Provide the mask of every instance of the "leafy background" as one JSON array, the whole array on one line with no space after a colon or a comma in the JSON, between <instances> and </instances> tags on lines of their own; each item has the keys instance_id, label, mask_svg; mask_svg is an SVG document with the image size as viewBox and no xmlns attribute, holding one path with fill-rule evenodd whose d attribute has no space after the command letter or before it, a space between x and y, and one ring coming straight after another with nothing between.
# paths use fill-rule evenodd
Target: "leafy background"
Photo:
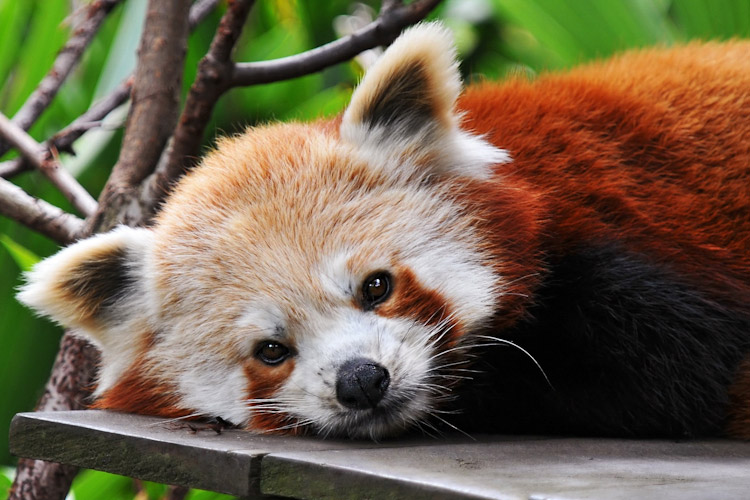
<instances>
[{"instance_id":1,"label":"leafy background","mask_svg":"<svg viewBox=\"0 0 750 500\"><path fill-rule=\"evenodd\" d=\"M479 77L496 79L520 72L532 76L541 71L564 68L631 47L682 42L692 39L721 39L750 36L750 0L446 0L431 17L443 19L455 32L465 77L470 81ZM14 289L21 283L21 271L38 257L54 253L56 245L8 219L0 218L0 465L13 466L14 460L7 451L7 429L13 414L32 409L47 378L60 339L61 329L34 317L14 300ZM83 0L0 0L0 111L12 117L45 74L70 33L69 20ZM254 123L276 120L306 120L340 111L345 104L362 70L354 62L291 81L233 90L219 102L205 140L208 146L216 135L231 133ZM39 140L61 129L122 80L132 69L147 0L127 0L107 21L76 71L64 86L50 108L30 131ZM269 59L293 54L334 39L333 18L351 12L351 0L260 0L255 7L235 56L236 60L249 61ZM116 118L103 130L87 134L75 146L77 156L62 156L64 162L92 193L98 193L117 157L122 131ZM136 490L131 479L86 470L74 483L74 498L133 498ZM207 49L222 9L208 18L191 36L185 71L185 91L194 78L197 62ZM31 171L14 179L21 187L70 211L70 207L40 175ZM160 484L139 485L138 499L157 498L165 491ZM0 495L10 484L11 468L0 476ZM190 499L222 497L208 492L192 492ZM377 9L379 2L365 2ZM2 160L13 158L10 152Z\"/></svg>"}]
</instances>

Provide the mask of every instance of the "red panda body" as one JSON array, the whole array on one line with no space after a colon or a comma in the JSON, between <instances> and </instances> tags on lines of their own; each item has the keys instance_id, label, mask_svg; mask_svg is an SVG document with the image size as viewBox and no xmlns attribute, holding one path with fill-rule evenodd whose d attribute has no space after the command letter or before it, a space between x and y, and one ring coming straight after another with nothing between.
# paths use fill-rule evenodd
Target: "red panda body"
<instances>
[{"instance_id":1,"label":"red panda body","mask_svg":"<svg viewBox=\"0 0 750 500\"><path fill-rule=\"evenodd\" d=\"M538 226L530 246L522 251L540 254L539 274L531 291L525 288L517 292L530 298L523 307L523 320L500 336L526 348L545 370L549 381L532 373L537 369L515 353L498 352L483 364L496 372L492 381L513 379L496 395L475 395L483 410L467 414L492 414L486 428L507 426L525 430L610 433L619 428L635 435L691 435L717 432L728 424L735 434L750 437L750 363L747 359L750 310L750 65L743 58L747 43L694 45L669 50L655 49L630 53L613 60L536 80L471 86L460 100L467 126L510 151L514 161L498 169L506 187L516 186L535 195L533 210ZM495 192L482 193L495 216L487 230L507 215L507 206L494 205ZM503 405L507 400L520 401L517 405Z\"/></svg>"},{"instance_id":2,"label":"red panda body","mask_svg":"<svg viewBox=\"0 0 750 500\"><path fill-rule=\"evenodd\" d=\"M750 68L746 41L635 52L558 75L471 86L456 102L460 87L449 36L437 25L423 25L406 32L368 72L341 119L311 124L271 125L226 140L178 185L151 229L124 228L80 242L39 265L21 294L22 301L80 332L101 347L104 358L95 407L174 417L217 417L256 431L288 431L378 438L416 427L443 426L498 432L556 432L618 436L690 436L727 434L750 439Z\"/></svg>"}]
</instances>

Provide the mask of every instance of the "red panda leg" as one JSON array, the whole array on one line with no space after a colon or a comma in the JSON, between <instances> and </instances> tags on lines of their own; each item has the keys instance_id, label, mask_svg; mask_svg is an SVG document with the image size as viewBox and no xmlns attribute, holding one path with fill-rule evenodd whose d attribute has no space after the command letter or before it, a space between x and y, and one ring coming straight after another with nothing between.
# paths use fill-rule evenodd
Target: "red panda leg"
<instances>
[{"instance_id":1,"label":"red panda leg","mask_svg":"<svg viewBox=\"0 0 750 500\"><path fill-rule=\"evenodd\" d=\"M734 383L730 389L730 407L729 420L727 430L729 435L743 439L750 439L750 354L744 360L740 366Z\"/></svg>"}]
</instances>

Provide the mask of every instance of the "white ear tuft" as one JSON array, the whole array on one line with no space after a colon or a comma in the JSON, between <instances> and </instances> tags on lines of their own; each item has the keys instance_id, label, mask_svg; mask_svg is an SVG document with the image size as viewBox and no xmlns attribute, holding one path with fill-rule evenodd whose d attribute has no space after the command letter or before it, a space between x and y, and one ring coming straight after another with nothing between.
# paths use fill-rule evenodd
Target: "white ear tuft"
<instances>
[{"instance_id":1,"label":"white ear tuft","mask_svg":"<svg viewBox=\"0 0 750 500\"><path fill-rule=\"evenodd\" d=\"M124 317L137 317L146 314L140 304L144 296L143 267L147 250L151 244L151 230L121 227L110 232L79 241L37 264L26 276L27 283L22 286L18 299L26 305L64 325L82 330L98 345L107 344L108 331L124 322Z\"/></svg>"},{"instance_id":2,"label":"white ear tuft","mask_svg":"<svg viewBox=\"0 0 750 500\"><path fill-rule=\"evenodd\" d=\"M462 88L451 32L439 23L423 23L407 30L391 45L367 73L353 95L352 100L343 117L341 128L341 137L356 146L370 159L381 159L380 163L386 166L407 162L418 168L428 168L427 174L435 173L485 178L490 176L492 165L509 161L508 154L482 139L459 128L459 117L453 108Z\"/></svg>"}]
</instances>

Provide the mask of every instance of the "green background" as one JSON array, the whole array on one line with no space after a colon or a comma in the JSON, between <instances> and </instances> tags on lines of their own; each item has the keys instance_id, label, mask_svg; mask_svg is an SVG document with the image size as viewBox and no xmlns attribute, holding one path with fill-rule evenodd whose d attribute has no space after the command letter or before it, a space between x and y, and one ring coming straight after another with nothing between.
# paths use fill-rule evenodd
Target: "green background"
<instances>
[{"instance_id":1,"label":"green background","mask_svg":"<svg viewBox=\"0 0 750 500\"><path fill-rule=\"evenodd\" d=\"M454 30L467 82L479 77L496 79L520 72L532 76L541 71L560 69L631 47L678 43L693 39L723 39L750 36L750 0L445 0L430 18L441 18ZM33 409L49 373L62 331L57 326L36 318L14 300L14 289L20 284L21 270L34 255L45 256L55 251L57 245L10 220L0 217L0 448L0 464L12 466L15 460L7 453L7 428L13 413ZM0 0L0 111L12 117L46 73L70 33L71 4L82 4L68 0ZM253 124L273 120L307 120L341 111L362 71L356 63L347 63L292 81L233 90L220 99L204 141L209 146L216 135L229 134ZM30 131L40 141L67 125L132 71L146 0L127 0L109 17L80 64L42 118ZM351 1L258 0L234 56L237 61L259 61L293 54L337 38L332 27L334 17L350 13ZM97 195L117 157L122 129L110 125L105 132L88 135L75 145L77 157L63 155L63 161L92 193ZM132 481L124 478L88 471L77 479L74 489L76 498L134 498ZM212 15L191 35L185 73L185 92L194 78L196 65L207 49L224 6ZM16 176L15 182L30 192L70 211L72 207L36 172ZM163 486L148 484L145 491L154 499L163 492ZM214 494L194 491L189 498L217 498ZM0 474L0 496L10 481ZM366 2L377 10L379 2ZM0 160L14 158L11 151Z\"/></svg>"}]
</instances>

